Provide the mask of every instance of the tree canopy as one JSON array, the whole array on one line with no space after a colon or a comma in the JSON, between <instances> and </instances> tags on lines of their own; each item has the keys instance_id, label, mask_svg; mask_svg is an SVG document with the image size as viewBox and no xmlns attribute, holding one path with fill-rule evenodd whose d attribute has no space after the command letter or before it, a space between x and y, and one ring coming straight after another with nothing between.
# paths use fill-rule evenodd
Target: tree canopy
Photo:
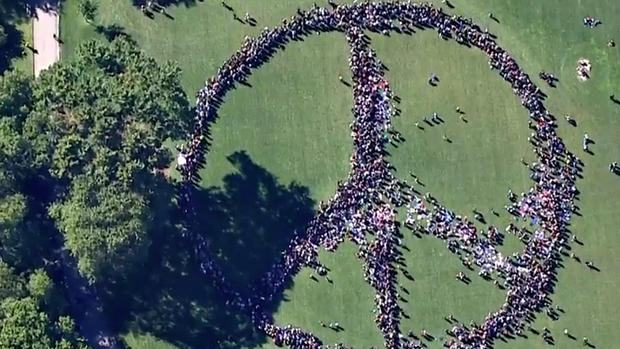
<instances>
[{"instance_id":1,"label":"tree canopy","mask_svg":"<svg viewBox=\"0 0 620 349\"><path fill-rule=\"evenodd\" d=\"M164 140L181 138L188 130L191 109L179 82L180 69L173 63L159 63L144 54L130 38L119 36L111 42L91 41L80 45L74 60L60 62L44 72L35 80L11 71L0 76L0 349L25 348L71 349L84 347L73 321L67 314L67 302L59 288L59 265L63 263L61 252L64 248L75 257L80 274L92 283L139 268L148 255L153 235L160 234L165 224L153 224L155 217L163 223L174 210L174 186L166 176L173 157Z\"/></svg>"},{"instance_id":2,"label":"tree canopy","mask_svg":"<svg viewBox=\"0 0 620 349\"><path fill-rule=\"evenodd\" d=\"M83 342L75 333L75 329L72 320L65 317L60 318L56 321L50 320L46 313L42 311L37 303L36 299L30 297L26 297L21 299L9 298L0 304L0 349L85 349L86 345Z\"/></svg>"},{"instance_id":3,"label":"tree canopy","mask_svg":"<svg viewBox=\"0 0 620 349\"><path fill-rule=\"evenodd\" d=\"M97 12L97 4L91 0L81 0L79 4L79 8L78 9L81 15L82 15L86 22L90 23L93 22L96 16Z\"/></svg>"},{"instance_id":4,"label":"tree canopy","mask_svg":"<svg viewBox=\"0 0 620 349\"><path fill-rule=\"evenodd\" d=\"M59 194L51 207L51 215L65 238L67 247L78 260L80 271L93 282L102 268L140 262L148 245L148 232L151 227L151 210L160 202L169 203L171 198L157 199L161 194L170 191L161 173L172 161L172 154L164 145L164 140L179 137L186 131L189 119L189 103L179 83L180 69L169 63L161 65L141 52L129 38L119 37L109 44L96 41L86 42L78 49L75 61L57 65L43 73L33 88L34 107L24 125L24 134L32 147L34 166L48 171L51 179L56 182Z\"/></svg>"},{"instance_id":5,"label":"tree canopy","mask_svg":"<svg viewBox=\"0 0 620 349\"><path fill-rule=\"evenodd\" d=\"M73 321L66 316L57 316L56 311L46 311L50 303L46 301L54 291L54 284L45 271L39 269L30 274L26 283L26 277L16 274L14 269L0 260L0 349L20 349L24 348L41 349L55 348L76 349L86 348L80 336L76 333Z\"/></svg>"},{"instance_id":6,"label":"tree canopy","mask_svg":"<svg viewBox=\"0 0 620 349\"><path fill-rule=\"evenodd\" d=\"M51 213L61 231L65 234L66 246L77 258L80 272L93 282L100 273L102 268L125 265L140 261L145 257L148 240L147 233L150 224L145 200L140 194L126 191L120 183L114 183L108 186L100 187L89 178L84 176L75 180L67 200L53 206Z\"/></svg>"}]
</instances>

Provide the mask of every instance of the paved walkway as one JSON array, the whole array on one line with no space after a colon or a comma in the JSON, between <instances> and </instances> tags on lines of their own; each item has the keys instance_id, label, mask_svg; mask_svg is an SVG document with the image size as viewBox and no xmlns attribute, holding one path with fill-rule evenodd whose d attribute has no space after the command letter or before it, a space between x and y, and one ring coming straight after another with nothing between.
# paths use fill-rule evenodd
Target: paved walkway
<instances>
[{"instance_id":1,"label":"paved walkway","mask_svg":"<svg viewBox=\"0 0 620 349\"><path fill-rule=\"evenodd\" d=\"M60 59L60 44L54 37L59 35L59 21L58 6L44 6L40 6L36 7L33 28L33 43L35 51L34 58L34 71L35 77L38 77L40 71L46 69L56 62Z\"/></svg>"}]
</instances>

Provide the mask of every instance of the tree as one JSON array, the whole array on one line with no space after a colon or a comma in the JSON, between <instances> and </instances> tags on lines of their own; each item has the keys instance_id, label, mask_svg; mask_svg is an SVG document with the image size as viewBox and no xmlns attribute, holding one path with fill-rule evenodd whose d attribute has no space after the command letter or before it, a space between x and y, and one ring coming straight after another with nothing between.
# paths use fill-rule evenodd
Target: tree
<instances>
[{"instance_id":1,"label":"tree","mask_svg":"<svg viewBox=\"0 0 620 349\"><path fill-rule=\"evenodd\" d=\"M32 80L18 73L10 71L0 77L0 200L19 192L19 183L27 176L26 172L30 167L30 153L29 142L21 134L23 123L29 112L32 101Z\"/></svg>"},{"instance_id":2,"label":"tree","mask_svg":"<svg viewBox=\"0 0 620 349\"><path fill-rule=\"evenodd\" d=\"M32 92L33 82L32 78L21 73L13 71L9 71L0 76L0 117L7 117L16 118L18 129L21 129L21 126L24 120L30 111L33 97Z\"/></svg>"},{"instance_id":3,"label":"tree","mask_svg":"<svg viewBox=\"0 0 620 349\"><path fill-rule=\"evenodd\" d=\"M80 271L93 282L102 270L123 270L123 261L131 265L139 262L149 244L150 229L158 229L149 222L155 210L159 217L173 199L172 187L161 174L161 169L168 167L173 156L163 143L164 139L181 137L187 131L190 118L187 99L179 83L179 69L171 64L160 65L140 51L133 42L124 37L120 37L109 44L93 41L84 44L78 49L75 61L58 64L42 74L33 88L36 103L24 125L24 134L32 148L34 167L46 168L57 184L57 198L49 214L65 237L67 247L78 260Z\"/></svg>"},{"instance_id":4,"label":"tree","mask_svg":"<svg viewBox=\"0 0 620 349\"><path fill-rule=\"evenodd\" d=\"M29 140L23 136L23 125L30 112L33 102L32 89L33 83L32 79L16 72L9 71L0 77L0 255L5 262L21 271L29 270L40 266L43 257L47 255L46 251L50 251L48 236L43 236L41 227L45 220L37 213L37 208L45 207L45 200L41 195L45 190L39 191L33 179L41 177L33 167L33 159Z\"/></svg>"},{"instance_id":5,"label":"tree","mask_svg":"<svg viewBox=\"0 0 620 349\"><path fill-rule=\"evenodd\" d=\"M5 260L13 265L22 268L27 268L36 264L40 257L39 253L45 249L45 240L40 237L39 220L30 210L28 197L22 193L21 188L30 172L30 148L27 140L20 135L19 130L20 116L14 117L0 117L0 252ZM0 110L3 103L0 99Z\"/></svg>"},{"instance_id":6,"label":"tree","mask_svg":"<svg viewBox=\"0 0 620 349\"><path fill-rule=\"evenodd\" d=\"M140 187L153 178L153 171L168 166L172 159L169 150L163 146L163 139L182 137L189 128L189 107L186 96L179 83L180 70L172 64L160 65L137 49L134 42L120 36L109 45L95 41L87 42L78 48L76 61L56 65L42 74L32 93L37 96L37 106L29 118L24 131L35 148L36 163L48 166L53 176L60 180L70 181L83 174L95 176L108 183L117 181L126 186L135 188Z\"/></svg>"},{"instance_id":7,"label":"tree","mask_svg":"<svg viewBox=\"0 0 620 349\"><path fill-rule=\"evenodd\" d=\"M22 278L15 274L12 268L5 263L0 260L0 304L5 298L16 297L20 297L25 296L25 289L24 284Z\"/></svg>"},{"instance_id":8,"label":"tree","mask_svg":"<svg viewBox=\"0 0 620 349\"><path fill-rule=\"evenodd\" d=\"M95 281L97 276L101 275L103 270L118 270L118 266L138 264L144 257L148 246L148 240L146 234L149 222L146 204L142 197L125 189L119 184L100 187L87 176L75 179L68 200L54 205L50 211L51 216L55 219L59 228L65 235L67 248L77 257L80 272L91 281Z\"/></svg>"},{"instance_id":9,"label":"tree","mask_svg":"<svg viewBox=\"0 0 620 349\"><path fill-rule=\"evenodd\" d=\"M92 0L81 0L79 4L79 6L78 10L83 17L87 23L92 23L94 20L96 16L98 8L97 4Z\"/></svg>"},{"instance_id":10,"label":"tree","mask_svg":"<svg viewBox=\"0 0 620 349\"><path fill-rule=\"evenodd\" d=\"M83 340L75 331L75 323L69 316L51 315L58 320L54 322L50 320L50 315L43 311L44 303L51 297L54 292L53 282L42 269L36 270L27 277L29 282L25 283L25 277L15 274L14 270L5 263L0 260L0 349L31 348L84 349ZM52 314L58 313L52 310Z\"/></svg>"},{"instance_id":11,"label":"tree","mask_svg":"<svg viewBox=\"0 0 620 349\"><path fill-rule=\"evenodd\" d=\"M63 317L59 318L57 322L52 322L46 314L40 310L35 299L28 297L19 299L15 298L9 298L3 301L0 305L0 349L48 349L52 348L63 349L87 349L83 342L71 327L72 322Z\"/></svg>"},{"instance_id":12,"label":"tree","mask_svg":"<svg viewBox=\"0 0 620 349\"><path fill-rule=\"evenodd\" d=\"M49 319L46 315L38 310L36 303L32 298L27 298L19 299L9 298L0 305L0 349L21 349L25 348L40 349L48 349L52 347L52 341L48 334Z\"/></svg>"},{"instance_id":13,"label":"tree","mask_svg":"<svg viewBox=\"0 0 620 349\"><path fill-rule=\"evenodd\" d=\"M162 175L174 158L163 141L187 135L191 118L189 104L179 82L180 69L171 63L159 64L139 50L131 40L122 36L108 43L94 41L85 43L77 50L75 60L60 63L42 73L36 81L10 72L0 78L0 257L4 264L0 264L0 349L18 348L38 348L73 349L81 345L73 330L73 323L64 317L67 303L55 287L56 273L46 274L42 268L62 261L57 252L64 248L77 258L79 271L92 282L110 280L132 268L140 268L153 238L160 238L171 225L169 217L174 213L174 185ZM159 224L153 224L153 217L157 217Z\"/></svg>"},{"instance_id":14,"label":"tree","mask_svg":"<svg viewBox=\"0 0 620 349\"><path fill-rule=\"evenodd\" d=\"M0 198L0 243L2 247L0 250L5 253L5 257L13 261L20 259L19 252L24 248L21 234L23 225L22 222L26 214L26 200L24 196L20 194L16 194Z\"/></svg>"},{"instance_id":15,"label":"tree","mask_svg":"<svg viewBox=\"0 0 620 349\"><path fill-rule=\"evenodd\" d=\"M36 269L29 277L27 287L29 292L31 296L38 300L45 302L49 299L53 292L54 285L52 281L43 269Z\"/></svg>"}]
</instances>

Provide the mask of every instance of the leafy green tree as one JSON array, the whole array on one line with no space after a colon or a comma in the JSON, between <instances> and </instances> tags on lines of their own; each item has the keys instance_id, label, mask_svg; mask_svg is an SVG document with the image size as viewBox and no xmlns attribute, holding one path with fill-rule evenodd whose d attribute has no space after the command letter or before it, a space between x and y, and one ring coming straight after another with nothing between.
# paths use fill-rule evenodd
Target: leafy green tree
<instances>
[{"instance_id":1,"label":"leafy green tree","mask_svg":"<svg viewBox=\"0 0 620 349\"><path fill-rule=\"evenodd\" d=\"M131 265L140 262L149 244L150 233L155 227L150 223L155 211L158 217L170 206L173 196L173 189L161 174L172 161L172 155L163 143L164 139L181 137L188 129L190 108L179 82L180 69L169 63L161 65L141 52L132 41L121 36L109 44L95 41L85 43L77 51L75 60L57 65L42 74L33 88L36 103L23 128L24 134L32 148L32 156L35 168L45 168L57 184L58 197L50 212L58 227L65 236L66 246L78 260L80 271L92 281L96 281L98 274L103 270L122 270L124 261Z\"/></svg>"},{"instance_id":2,"label":"leafy green tree","mask_svg":"<svg viewBox=\"0 0 620 349\"><path fill-rule=\"evenodd\" d=\"M15 194L1 198L0 199L0 251L4 253L4 258L13 262L19 261L23 256L20 254L27 251L28 246L23 246L28 242L22 234L24 227L23 222L27 210L25 197L20 194Z\"/></svg>"},{"instance_id":3,"label":"leafy green tree","mask_svg":"<svg viewBox=\"0 0 620 349\"><path fill-rule=\"evenodd\" d=\"M82 174L95 176L107 183L118 181L130 187L141 187L154 177L153 171L168 166L172 158L170 152L162 145L165 139L182 137L188 128L189 108L186 96L179 83L180 70L173 64L160 65L145 55L127 38L119 37L109 45L96 41L86 42L76 51L76 61L57 65L42 74L33 92L37 99L37 106L25 125L25 133L32 142L36 156L37 164L47 164L53 176L61 180L70 181Z\"/></svg>"},{"instance_id":4,"label":"leafy green tree","mask_svg":"<svg viewBox=\"0 0 620 349\"><path fill-rule=\"evenodd\" d=\"M51 315L58 320L54 322L50 320L50 315L43 311L43 303L51 297L54 292L52 281L42 269L36 270L28 276L28 283L23 276L15 274L14 270L5 263L0 260L0 349L27 348L42 348L85 349L82 338L76 333L74 320L67 316Z\"/></svg>"},{"instance_id":5,"label":"leafy green tree","mask_svg":"<svg viewBox=\"0 0 620 349\"><path fill-rule=\"evenodd\" d=\"M81 0L79 4L78 10L83 17L87 23L92 23L94 20L96 16L98 8L98 5L92 0Z\"/></svg>"},{"instance_id":6,"label":"leafy green tree","mask_svg":"<svg viewBox=\"0 0 620 349\"><path fill-rule=\"evenodd\" d=\"M36 269L29 277L27 287L29 292L31 296L38 300L46 301L52 296L54 286L52 281L43 269Z\"/></svg>"},{"instance_id":7,"label":"leafy green tree","mask_svg":"<svg viewBox=\"0 0 620 349\"><path fill-rule=\"evenodd\" d=\"M5 175L0 178L0 194L8 195L8 192L15 192L15 181L22 179L27 175L23 172L30 168L30 151L29 142L21 135L21 130L28 108L25 104L30 102L23 101L18 89L4 88L3 84L6 80L0 78L0 172Z\"/></svg>"},{"instance_id":8,"label":"leafy green tree","mask_svg":"<svg viewBox=\"0 0 620 349\"><path fill-rule=\"evenodd\" d=\"M27 348L36 349L48 349L52 347L52 341L48 334L49 319L46 314L39 311L35 300L28 298L19 299L9 298L0 305L0 349L23 349Z\"/></svg>"},{"instance_id":9,"label":"leafy green tree","mask_svg":"<svg viewBox=\"0 0 620 349\"><path fill-rule=\"evenodd\" d=\"M47 314L39 308L37 300L29 297L19 299L15 298L9 298L0 303L0 349L48 349L52 348L61 349L87 349L82 340L75 332L73 321L65 317L61 317L55 322L51 321Z\"/></svg>"},{"instance_id":10,"label":"leafy green tree","mask_svg":"<svg viewBox=\"0 0 620 349\"><path fill-rule=\"evenodd\" d=\"M75 321L71 318L67 316L60 316L56 323L56 328L59 336L69 339L71 341L78 341L78 338L74 335L76 334L75 329Z\"/></svg>"},{"instance_id":11,"label":"leafy green tree","mask_svg":"<svg viewBox=\"0 0 620 349\"><path fill-rule=\"evenodd\" d=\"M75 179L68 200L53 206L50 212L65 235L66 245L78 259L78 266L81 273L93 282L104 269L117 270L116 266L131 265L139 262L145 257L148 244L148 239L146 235L149 223L148 212L144 199L138 194L129 192L120 185L113 184L109 186L100 187L88 177L80 177Z\"/></svg>"},{"instance_id":12,"label":"leafy green tree","mask_svg":"<svg viewBox=\"0 0 620 349\"><path fill-rule=\"evenodd\" d=\"M22 133L25 120L30 112L32 104L32 80L18 73L9 72L0 77L0 255L4 261L21 271L38 267L47 251L51 251L48 237L42 233L41 225L44 220L36 210L36 206L43 208L45 204L40 195L43 191L36 190L33 185L39 177L36 170L32 167L33 159L29 140L24 137Z\"/></svg>"},{"instance_id":13,"label":"leafy green tree","mask_svg":"<svg viewBox=\"0 0 620 349\"><path fill-rule=\"evenodd\" d=\"M26 177L22 170L30 168L30 152L28 141L21 136L22 129L24 121L30 111L32 100L32 80L22 74L10 71L0 77L0 174L4 174L0 177L0 197L10 192L15 192L15 180Z\"/></svg>"},{"instance_id":14,"label":"leafy green tree","mask_svg":"<svg viewBox=\"0 0 620 349\"><path fill-rule=\"evenodd\" d=\"M56 342L54 349L88 349L88 346L84 342L83 338L79 337L75 329L75 322L70 317L64 316L60 316L54 325L54 330L56 337L60 339Z\"/></svg>"},{"instance_id":15,"label":"leafy green tree","mask_svg":"<svg viewBox=\"0 0 620 349\"><path fill-rule=\"evenodd\" d=\"M17 126L21 126L23 121L30 111L33 98L32 93L33 81L31 77L16 71L8 71L0 77L0 117L11 117L16 118L18 122Z\"/></svg>"},{"instance_id":16,"label":"leafy green tree","mask_svg":"<svg viewBox=\"0 0 620 349\"><path fill-rule=\"evenodd\" d=\"M190 112L189 103L179 83L180 70L173 63L160 64L140 51L130 39L121 36L109 43L93 41L85 43L77 50L75 60L60 63L45 72L35 81L21 75L8 72L0 78L0 258L0 349L19 348L40 348L73 349L83 347L69 318L64 318L66 302L61 299L52 279L43 271L44 261L54 260L63 246L77 258L80 272L92 282L113 278L132 268L139 268L147 256L152 239L161 237L170 224L168 218L173 212L174 187L163 174L173 158L163 141L185 136L189 128Z\"/></svg>"},{"instance_id":17,"label":"leafy green tree","mask_svg":"<svg viewBox=\"0 0 620 349\"><path fill-rule=\"evenodd\" d=\"M25 289L24 284L22 278L15 274L12 268L2 261L0 261L0 302L7 298L12 297L20 297L25 296Z\"/></svg>"},{"instance_id":18,"label":"leafy green tree","mask_svg":"<svg viewBox=\"0 0 620 349\"><path fill-rule=\"evenodd\" d=\"M16 123L13 118L0 118L0 166L2 166L4 176L0 180L0 192L4 195L15 193L15 186L18 179L23 178L23 173L20 172L24 165L24 158L28 158L28 148L27 144L16 129Z\"/></svg>"},{"instance_id":19,"label":"leafy green tree","mask_svg":"<svg viewBox=\"0 0 620 349\"><path fill-rule=\"evenodd\" d=\"M5 260L14 265L25 267L33 265L40 256L36 256L44 249L38 226L38 218L31 212L28 204L29 200L21 191L21 187L29 175L30 169L30 148L27 141L19 134L18 117L0 117L0 252Z\"/></svg>"}]
</instances>

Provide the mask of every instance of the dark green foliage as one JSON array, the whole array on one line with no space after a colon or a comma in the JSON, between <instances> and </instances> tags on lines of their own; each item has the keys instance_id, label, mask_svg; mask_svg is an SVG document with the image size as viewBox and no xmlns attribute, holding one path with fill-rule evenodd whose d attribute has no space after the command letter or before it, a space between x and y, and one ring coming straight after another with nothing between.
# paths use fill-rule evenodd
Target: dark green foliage
<instances>
[{"instance_id":1,"label":"dark green foliage","mask_svg":"<svg viewBox=\"0 0 620 349\"><path fill-rule=\"evenodd\" d=\"M32 88L33 82L30 77L16 72L8 72L0 77L0 117L12 117L18 120L17 126L21 126L21 124L30 111L32 100Z\"/></svg>"},{"instance_id":2,"label":"dark green foliage","mask_svg":"<svg viewBox=\"0 0 620 349\"><path fill-rule=\"evenodd\" d=\"M41 246L38 241L40 237L37 218L30 210L28 204L29 198L22 192L22 186L28 177L32 175L29 142L21 134L22 125L31 106L31 80L16 73L10 72L0 78L0 252L3 259L8 262L23 267L32 266Z\"/></svg>"},{"instance_id":3,"label":"dark green foliage","mask_svg":"<svg viewBox=\"0 0 620 349\"><path fill-rule=\"evenodd\" d=\"M58 65L42 74L33 89L36 104L24 127L24 133L32 145L35 166L47 169L61 192L51 210L57 226L64 233L68 248L78 259L81 271L93 282L101 269L114 265L119 270L140 260L149 244L150 210L157 210L158 205L170 206L172 192L160 173L172 161L172 155L163 145L163 140L180 137L187 129L189 117L189 104L178 82L180 70L172 64L160 65L142 53L129 38L120 37L109 44L93 41L82 45L74 62Z\"/></svg>"},{"instance_id":4,"label":"dark green foliage","mask_svg":"<svg viewBox=\"0 0 620 349\"><path fill-rule=\"evenodd\" d=\"M26 292L25 286L23 280L19 276L15 274L13 269L4 262L0 261L0 303L5 299L10 297L17 298L25 296Z\"/></svg>"},{"instance_id":5,"label":"dark green foliage","mask_svg":"<svg viewBox=\"0 0 620 349\"><path fill-rule=\"evenodd\" d=\"M101 273L101 269L105 268L118 270L120 266L131 266L143 259L146 253L148 242L147 232L150 224L145 200L141 195L127 191L120 183L113 183L109 186L101 187L89 177L83 176L74 180L68 200L53 206L50 213L65 236L66 246L77 258L80 272L93 282Z\"/></svg>"},{"instance_id":6,"label":"dark green foliage","mask_svg":"<svg viewBox=\"0 0 620 349\"><path fill-rule=\"evenodd\" d=\"M7 36L6 31L3 25L0 24L0 50L6 44L7 40Z\"/></svg>"},{"instance_id":7,"label":"dark green foliage","mask_svg":"<svg viewBox=\"0 0 620 349\"><path fill-rule=\"evenodd\" d=\"M38 300L42 301L44 303L49 301L53 293L53 289L54 287L53 282L43 269L37 269L31 274L28 279L27 288L31 296Z\"/></svg>"},{"instance_id":8,"label":"dark green foliage","mask_svg":"<svg viewBox=\"0 0 620 349\"><path fill-rule=\"evenodd\" d=\"M171 155L162 145L164 139L179 137L187 129L189 106L185 95L178 83L179 69L171 64L160 65L140 52L132 41L120 37L109 45L94 41L82 45L74 62L59 65L42 75L33 93L39 102L26 127L26 133L32 138L40 162L49 164L53 175L59 179L70 180L81 174L92 176L97 175L105 184L118 181L122 184L135 188L143 185L141 181L150 177L153 170L165 167L171 162Z\"/></svg>"},{"instance_id":9,"label":"dark green foliage","mask_svg":"<svg viewBox=\"0 0 620 349\"><path fill-rule=\"evenodd\" d=\"M95 18L97 13L98 5L92 0L81 0L79 6L79 11L81 15L82 15L86 22L91 23L93 22Z\"/></svg>"},{"instance_id":10,"label":"dark green foliage","mask_svg":"<svg viewBox=\"0 0 620 349\"><path fill-rule=\"evenodd\" d=\"M54 311L46 312L45 308L51 305L49 301L55 292L53 282L43 270L39 269L29 275L28 282L5 263L0 260L0 349L15 349L30 348L34 349L63 348L67 349L78 348L85 348L80 337L75 331L74 321L65 316L61 316L54 320L57 316Z\"/></svg>"},{"instance_id":11,"label":"dark green foliage","mask_svg":"<svg viewBox=\"0 0 620 349\"><path fill-rule=\"evenodd\" d=\"M25 298L23 299L6 299L0 306L0 348L5 349L20 349L24 348L41 349L47 349L52 347L52 341L49 336L48 332L49 320L47 316L38 310L36 303L32 298Z\"/></svg>"},{"instance_id":12,"label":"dark green foliage","mask_svg":"<svg viewBox=\"0 0 620 349\"><path fill-rule=\"evenodd\" d=\"M10 298L3 301L0 305L0 349L48 349L52 348L63 349L71 349L86 348L82 341L78 339L71 321L65 317L59 318L57 322L52 321L45 312L41 311L35 298L27 297L22 299Z\"/></svg>"},{"instance_id":13,"label":"dark green foliage","mask_svg":"<svg viewBox=\"0 0 620 349\"><path fill-rule=\"evenodd\" d=\"M74 349L81 345L72 319L66 316L68 303L58 288L57 263L62 263L57 252L64 247L76 257L80 273L92 282L113 283L139 271L148 259L153 237L174 228L174 186L163 175L172 160L172 155L162 142L169 138L178 138L187 133L190 107L178 81L180 70L173 64L159 64L142 53L131 40L121 36L109 43L92 41L82 45L75 61L58 63L34 81L11 71L0 77L0 349L25 348ZM159 224L152 224L155 216Z\"/></svg>"}]
</instances>

